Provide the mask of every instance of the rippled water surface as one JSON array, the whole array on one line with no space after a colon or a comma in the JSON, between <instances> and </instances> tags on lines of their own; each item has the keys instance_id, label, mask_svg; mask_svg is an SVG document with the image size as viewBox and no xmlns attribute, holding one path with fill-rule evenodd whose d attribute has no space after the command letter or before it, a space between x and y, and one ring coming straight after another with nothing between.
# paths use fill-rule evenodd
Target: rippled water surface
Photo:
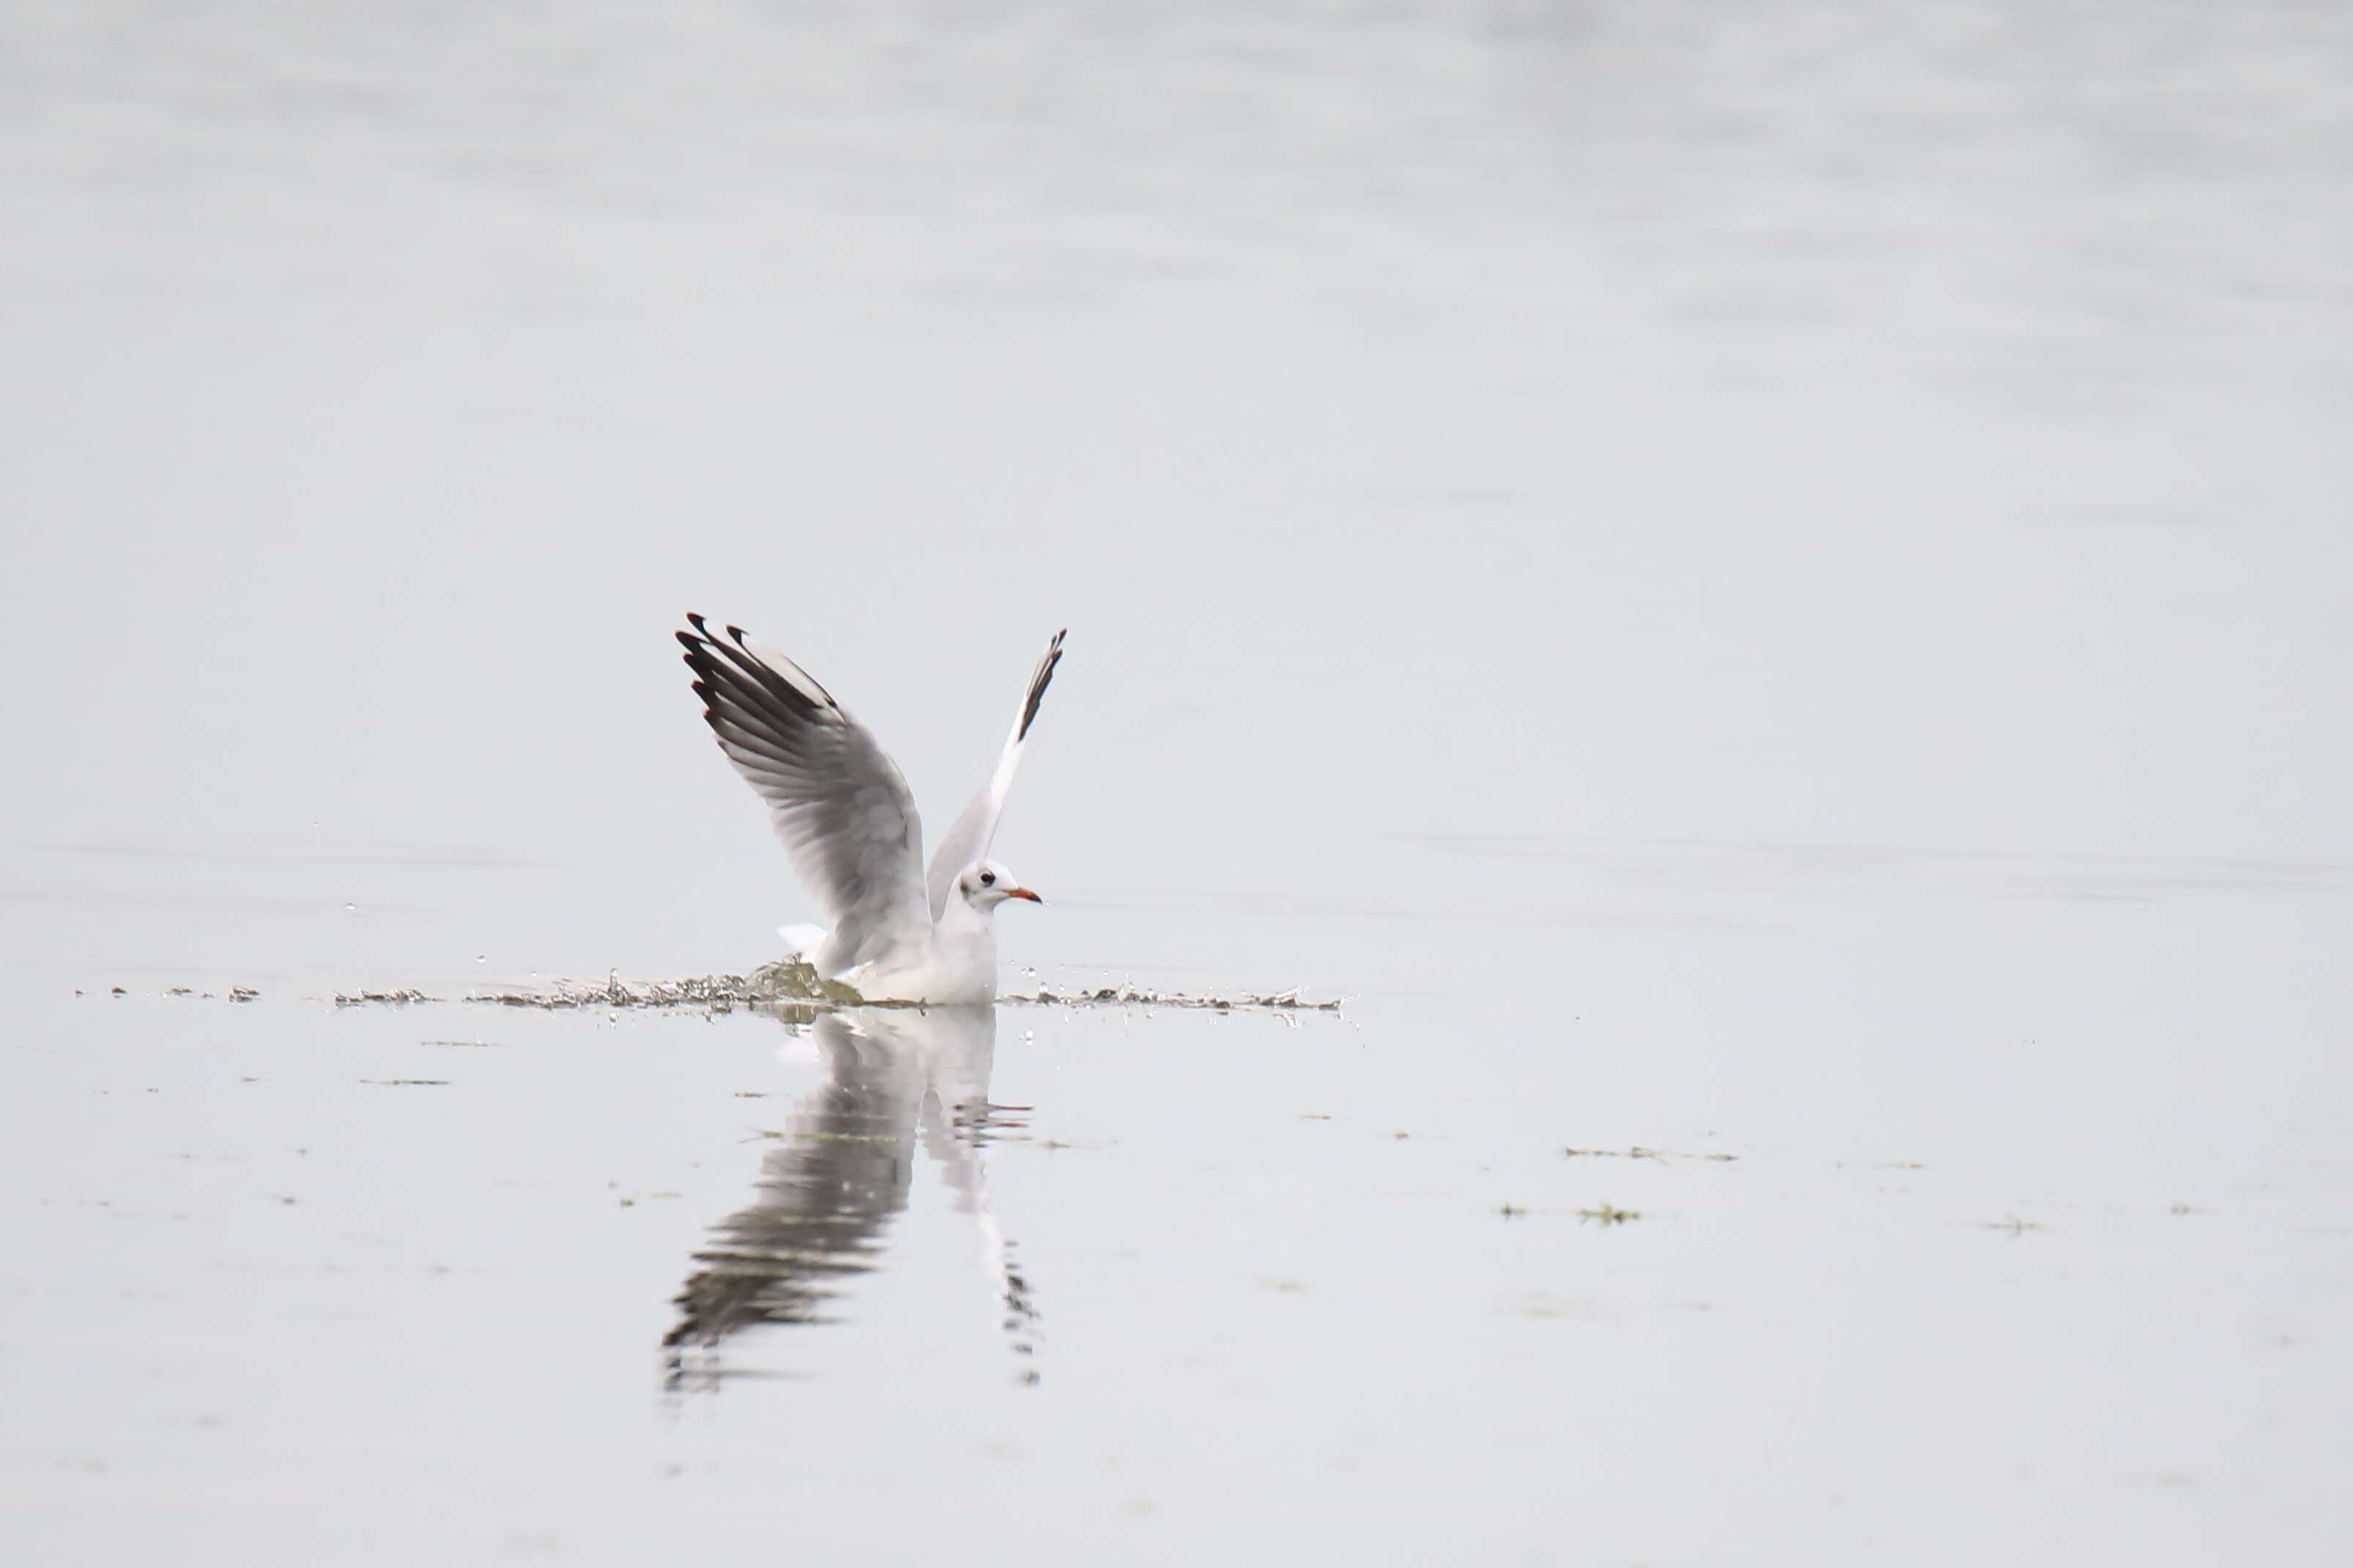
<instances>
[{"instance_id":1,"label":"rippled water surface","mask_svg":"<svg viewBox=\"0 0 2353 1568\"><path fill-rule=\"evenodd\" d=\"M1763 5L410 6L17 5L0 22L0 634L11 747L0 826L0 1554L23 1563L641 1562L776 1550L809 1560L1869 1563L2340 1561L2353 1295L2348 568L2353 400L2353 25L2329 6L1853 6ZM1042 637L1071 633L996 851L1051 900L998 921L1014 981L1348 997L1335 1016L1046 1005L807 1016L465 1005L470 991L748 971L809 908L699 718L668 634L687 609L740 622L802 659L892 747L937 829L982 778ZM448 1001L335 1008L335 993L409 987Z\"/></svg>"}]
</instances>

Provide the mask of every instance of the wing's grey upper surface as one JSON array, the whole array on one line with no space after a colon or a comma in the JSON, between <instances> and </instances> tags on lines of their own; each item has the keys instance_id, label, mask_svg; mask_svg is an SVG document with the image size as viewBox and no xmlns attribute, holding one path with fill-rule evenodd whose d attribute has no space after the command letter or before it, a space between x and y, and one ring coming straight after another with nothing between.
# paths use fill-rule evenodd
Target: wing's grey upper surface
<instances>
[{"instance_id":1,"label":"wing's grey upper surface","mask_svg":"<svg viewBox=\"0 0 2353 1568\"><path fill-rule=\"evenodd\" d=\"M928 933L918 812L900 770L876 742L822 687L789 659L754 643L736 626L714 635L700 616L688 616L692 630L677 633L712 729L723 752L768 805L773 825L801 880L832 921L834 948L848 963L877 958L901 942L921 942Z\"/></svg>"},{"instance_id":2,"label":"wing's grey upper surface","mask_svg":"<svg viewBox=\"0 0 2353 1568\"><path fill-rule=\"evenodd\" d=\"M935 921L940 916L955 877L964 868L987 856L1025 742L1061 656L1066 629L1056 632L1034 669L1009 734L991 778L944 835L930 863L926 878L929 912Z\"/></svg>"}]
</instances>

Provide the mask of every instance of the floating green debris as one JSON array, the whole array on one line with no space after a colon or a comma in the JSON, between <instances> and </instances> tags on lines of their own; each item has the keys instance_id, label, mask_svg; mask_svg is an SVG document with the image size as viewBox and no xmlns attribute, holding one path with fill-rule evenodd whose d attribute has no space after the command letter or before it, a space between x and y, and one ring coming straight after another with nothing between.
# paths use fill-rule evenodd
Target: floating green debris
<instances>
[{"instance_id":1,"label":"floating green debris","mask_svg":"<svg viewBox=\"0 0 2353 1568\"><path fill-rule=\"evenodd\" d=\"M337 1007L364 1005L405 1005L440 1000L427 995L419 990L411 988L388 990L364 990L349 994L336 993L332 999Z\"/></svg>"},{"instance_id":2,"label":"floating green debris","mask_svg":"<svg viewBox=\"0 0 2353 1568\"><path fill-rule=\"evenodd\" d=\"M1299 987L1278 993L1248 993L1226 995L1157 991L1128 985L1099 987L1088 990L1058 990L1041 984L1035 992L1008 992L999 999L1008 1004L1036 1005L1133 1005L1221 1011L1339 1012L1343 1004L1337 999L1314 1001L1303 999Z\"/></svg>"},{"instance_id":3,"label":"floating green debris","mask_svg":"<svg viewBox=\"0 0 2353 1568\"><path fill-rule=\"evenodd\" d=\"M809 965L792 960L763 965L747 975L716 974L670 981L623 981L615 971L603 983L556 981L543 987L473 991L463 996L468 1003L552 1011L699 1008L712 1016L743 1007L776 1011L797 1019L841 1007L919 1005L894 1002L871 1002L845 984L819 978ZM1298 990L1223 995L1156 991L1130 985L1060 990L1040 984L1035 991L1006 992L998 1000L1015 1005L1106 1006L1338 1014L1339 1000L1304 1000ZM403 1005L442 1000L413 988L336 994L336 1005Z\"/></svg>"},{"instance_id":4,"label":"floating green debris","mask_svg":"<svg viewBox=\"0 0 2353 1568\"><path fill-rule=\"evenodd\" d=\"M545 988L472 992L463 998L468 1003L543 1010L702 1009L708 1016L744 1008L764 1007L807 1018L835 1006L855 1005L860 999L847 988L818 981L805 965L776 964L754 972L751 975L722 974L690 977L675 981L623 981L615 971L602 983L558 981Z\"/></svg>"},{"instance_id":5,"label":"floating green debris","mask_svg":"<svg viewBox=\"0 0 2353 1568\"><path fill-rule=\"evenodd\" d=\"M1563 1157L1603 1157L1656 1161L1663 1163L1671 1160L1690 1159L1721 1163L1734 1162L1739 1157L1727 1152L1690 1152L1654 1149L1633 1145L1624 1150L1565 1147L1561 1151Z\"/></svg>"}]
</instances>

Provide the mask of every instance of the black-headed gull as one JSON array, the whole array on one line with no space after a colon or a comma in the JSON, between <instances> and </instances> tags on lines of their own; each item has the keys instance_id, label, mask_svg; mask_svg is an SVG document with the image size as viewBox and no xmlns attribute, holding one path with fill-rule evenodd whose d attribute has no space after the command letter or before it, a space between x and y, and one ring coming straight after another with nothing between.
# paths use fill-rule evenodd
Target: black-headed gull
<instances>
[{"instance_id":1,"label":"black-headed gull","mask_svg":"<svg viewBox=\"0 0 2353 1568\"><path fill-rule=\"evenodd\" d=\"M925 871L917 808L901 771L867 730L793 661L754 643L736 626L714 635L698 614L687 616L692 630L676 633L720 748L765 802L798 878L831 921L831 929L787 928L784 934L821 978L848 985L866 1000L950 1004L993 1002L996 993L995 909L1010 899L1044 901L987 855L1024 744L1061 654L1064 633L1057 631L1032 674L993 775L945 834Z\"/></svg>"}]
</instances>

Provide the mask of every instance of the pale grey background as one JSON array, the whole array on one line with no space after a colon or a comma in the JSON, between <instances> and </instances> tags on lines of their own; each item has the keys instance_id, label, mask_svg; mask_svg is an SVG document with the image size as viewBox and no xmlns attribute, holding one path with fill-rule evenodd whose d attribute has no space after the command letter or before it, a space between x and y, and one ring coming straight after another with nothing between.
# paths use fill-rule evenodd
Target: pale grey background
<instances>
[{"instance_id":1,"label":"pale grey background","mask_svg":"<svg viewBox=\"0 0 2353 1568\"><path fill-rule=\"evenodd\" d=\"M1757 5L13 5L0 23L0 654L7 670L0 962L17 1003L0 1131L0 1528L46 1561L641 1560L687 1551L1205 1561L1315 1550L1375 1561L2329 1561L2341 1552L2348 1309L2348 556L2353 395L2353 23L2332 6L1813 6ZM1308 984L1358 999L1346 1024L1008 1015L992 1092L1036 1111L991 1167L1047 1313L1038 1385L1016 1385L962 1226L929 1171L841 1323L741 1343L796 1379L665 1399L652 1348L700 1231L741 1201L759 1151L737 1142L818 1071L770 1023L327 1013L335 987L745 968L807 907L698 721L667 633L687 608L740 621L797 655L892 745L937 825L979 780L1043 636L1072 637L997 848L1054 902L1002 921L1009 968L1198 988ZM1736 1152L1736 1163L1564 1161L1562 1145ZM1602 1232L1572 1211L1608 1198L1645 1217ZM241 1012L161 991L260 987Z\"/></svg>"}]
</instances>

